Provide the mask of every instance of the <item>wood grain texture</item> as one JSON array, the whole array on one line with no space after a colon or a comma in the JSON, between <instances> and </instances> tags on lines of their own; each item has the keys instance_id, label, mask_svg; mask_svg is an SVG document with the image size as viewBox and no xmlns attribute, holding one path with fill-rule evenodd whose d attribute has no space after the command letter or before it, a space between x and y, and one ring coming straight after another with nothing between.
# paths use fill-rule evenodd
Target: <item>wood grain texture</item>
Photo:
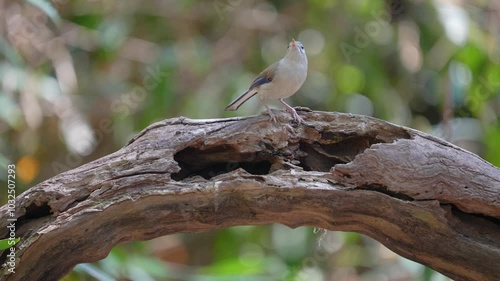
<instances>
[{"instance_id":1,"label":"wood grain texture","mask_svg":"<svg viewBox=\"0 0 500 281\"><path fill-rule=\"evenodd\" d=\"M500 170L473 154L427 134L368 117L339 113L313 112L303 109L298 111L304 121L300 127L293 127L286 112L277 114L280 123L270 123L267 116L210 120L192 120L182 117L163 121L149 126L121 150L80 167L58 175L33 187L16 198L17 235L22 239L17 246L16 274L1 273L1 280L58 280L79 263L95 261L104 258L113 246L122 242L151 239L163 235L184 232L199 232L239 225L257 225L279 223L292 227L313 226L330 230L359 232L374 238L401 255L431 267L456 280L500 280ZM0 222L0 237L7 237L7 223L3 218ZM7 206L1 206L0 216L7 217ZM6 261L5 252L0 258L0 264Z\"/></svg>"}]
</instances>

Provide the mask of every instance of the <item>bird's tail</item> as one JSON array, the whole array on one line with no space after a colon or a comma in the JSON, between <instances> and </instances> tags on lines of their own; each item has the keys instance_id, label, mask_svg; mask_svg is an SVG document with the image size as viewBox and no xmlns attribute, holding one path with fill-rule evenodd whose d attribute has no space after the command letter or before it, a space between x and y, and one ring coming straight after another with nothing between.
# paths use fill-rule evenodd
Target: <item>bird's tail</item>
<instances>
[{"instance_id":1,"label":"bird's tail","mask_svg":"<svg viewBox=\"0 0 500 281\"><path fill-rule=\"evenodd\" d=\"M259 93L254 89L250 89L248 90L233 101L224 109L227 111L232 111L236 110L245 102L256 94Z\"/></svg>"}]
</instances>

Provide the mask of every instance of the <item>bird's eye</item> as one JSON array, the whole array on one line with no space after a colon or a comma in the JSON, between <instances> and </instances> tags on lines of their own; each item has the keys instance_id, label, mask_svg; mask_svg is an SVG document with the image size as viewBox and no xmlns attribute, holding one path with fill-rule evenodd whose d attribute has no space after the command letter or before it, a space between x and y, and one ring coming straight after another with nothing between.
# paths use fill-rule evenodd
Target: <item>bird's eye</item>
<instances>
[{"instance_id":1,"label":"bird's eye","mask_svg":"<svg viewBox=\"0 0 500 281\"><path fill-rule=\"evenodd\" d=\"M301 46L301 49L304 50L304 46Z\"/></svg>"}]
</instances>

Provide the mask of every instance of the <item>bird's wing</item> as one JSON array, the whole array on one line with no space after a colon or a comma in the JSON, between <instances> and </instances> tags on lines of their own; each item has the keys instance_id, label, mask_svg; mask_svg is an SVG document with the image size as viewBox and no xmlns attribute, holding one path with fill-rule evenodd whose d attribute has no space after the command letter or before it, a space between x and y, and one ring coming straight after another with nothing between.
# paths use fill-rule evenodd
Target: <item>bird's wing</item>
<instances>
[{"instance_id":1,"label":"bird's wing","mask_svg":"<svg viewBox=\"0 0 500 281\"><path fill-rule=\"evenodd\" d=\"M280 61L278 61L268 67L259 74L254 80L251 84L248 90L233 101L226 107L225 111L231 111L236 110L245 102L256 94L257 94L259 90L258 87L265 84L270 83L274 79L276 71Z\"/></svg>"},{"instance_id":2,"label":"bird's wing","mask_svg":"<svg viewBox=\"0 0 500 281\"><path fill-rule=\"evenodd\" d=\"M249 88L249 90L251 90L260 86L264 84L270 83L274 79L276 72L277 69L279 65L280 61L274 63L261 72L254 80L251 84Z\"/></svg>"}]
</instances>

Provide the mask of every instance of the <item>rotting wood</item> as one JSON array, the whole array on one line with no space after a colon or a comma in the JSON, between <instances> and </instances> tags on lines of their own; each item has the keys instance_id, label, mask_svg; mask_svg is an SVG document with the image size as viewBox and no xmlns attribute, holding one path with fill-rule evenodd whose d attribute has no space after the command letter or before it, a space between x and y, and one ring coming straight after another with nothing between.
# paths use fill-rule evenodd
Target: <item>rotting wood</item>
<instances>
[{"instance_id":1,"label":"rotting wood","mask_svg":"<svg viewBox=\"0 0 500 281\"><path fill-rule=\"evenodd\" d=\"M431 267L454 279L461 280L500 280L500 170L473 154L441 140L417 131L368 117L346 114L298 110L304 121L300 127L294 127L287 114L278 113L280 123L268 123L268 116L207 120L192 120L181 117L155 123L136 136L127 146L114 153L40 183L17 197L17 235L22 237L17 249L18 261L15 274L0 275L4 280L58 280L79 263L103 259L114 245L124 242L150 239L164 235L183 232L199 232L239 225L256 225L279 223L292 227L313 226L330 230L359 232L374 238L401 255ZM0 238L8 235L5 220L0 220ZM7 206L1 206L0 216L6 218ZM0 258L0 264L5 262L5 252Z\"/></svg>"}]
</instances>

